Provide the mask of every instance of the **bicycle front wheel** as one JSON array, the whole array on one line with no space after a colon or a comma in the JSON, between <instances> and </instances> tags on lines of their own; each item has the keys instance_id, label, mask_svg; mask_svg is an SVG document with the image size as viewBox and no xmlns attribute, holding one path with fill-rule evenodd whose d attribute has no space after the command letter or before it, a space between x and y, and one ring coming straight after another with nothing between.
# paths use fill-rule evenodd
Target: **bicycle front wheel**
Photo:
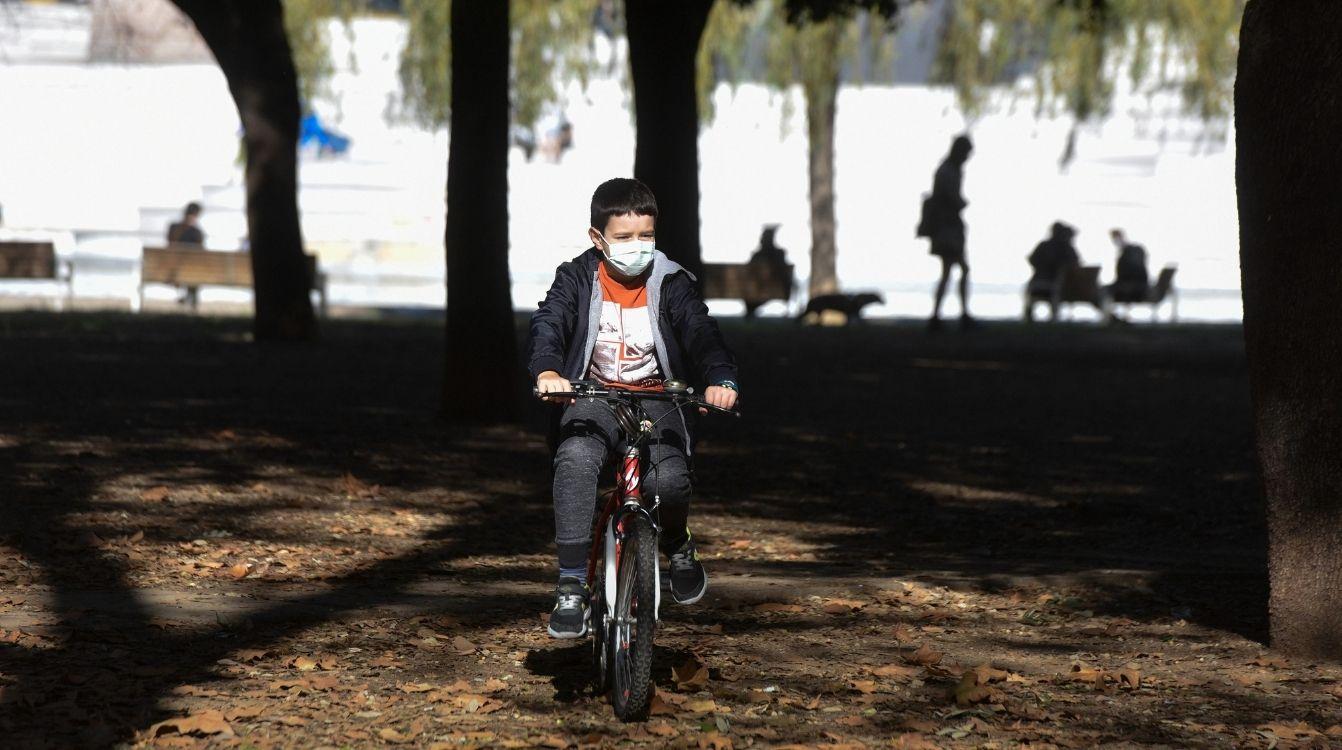
<instances>
[{"instance_id":1,"label":"bicycle front wheel","mask_svg":"<svg viewBox=\"0 0 1342 750\"><path fill-rule=\"evenodd\" d=\"M626 529L617 574L615 618L611 628L609 665L611 670L611 700L616 716L624 721L642 721L648 716L653 690L651 675L656 621L656 577L657 555L656 534L649 520L641 515L631 515L625 518Z\"/></svg>"}]
</instances>

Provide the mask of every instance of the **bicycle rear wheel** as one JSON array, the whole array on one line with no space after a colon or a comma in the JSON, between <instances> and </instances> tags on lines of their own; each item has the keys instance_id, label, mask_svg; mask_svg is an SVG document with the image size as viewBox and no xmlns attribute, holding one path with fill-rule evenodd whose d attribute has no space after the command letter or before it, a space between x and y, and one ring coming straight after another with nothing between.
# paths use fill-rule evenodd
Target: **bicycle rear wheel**
<instances>
[{"instance_id":1,"label":"bicycle rear wheel","mask_svg":"<svg viewBox=\"0 0 1342 750\"><path fill-rule=\"evenodd\" d=\"M616 716L624 721L639 721L647 718L653 691L651 676L656 622L656 575L657 557L656 534L649 520L645 516L631 514L624 519L627 527L617 572L618 580L614 621L610 630L608 663L611 670L611 700Z\"/></svg>"}]
</instances>

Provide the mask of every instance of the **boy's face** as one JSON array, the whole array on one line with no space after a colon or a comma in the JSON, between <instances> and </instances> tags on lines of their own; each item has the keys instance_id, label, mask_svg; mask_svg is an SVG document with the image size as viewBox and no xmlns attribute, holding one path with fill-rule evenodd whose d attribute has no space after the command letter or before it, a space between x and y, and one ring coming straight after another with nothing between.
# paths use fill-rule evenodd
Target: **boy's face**
<instances>
[{"instance_id":1,"label":"boy's face","mask_svg":"<svg viewBox=\"0 0 1342 750\"><path fill-rule=\"evenodd\" d=\"M589 228L589 240L606 255L610 254L609 244L617 244L636 240L647 241L655 241L655 217L631 213L612 217L608 221L604 230L597 228Z\"/></svg>"}]
</instances>

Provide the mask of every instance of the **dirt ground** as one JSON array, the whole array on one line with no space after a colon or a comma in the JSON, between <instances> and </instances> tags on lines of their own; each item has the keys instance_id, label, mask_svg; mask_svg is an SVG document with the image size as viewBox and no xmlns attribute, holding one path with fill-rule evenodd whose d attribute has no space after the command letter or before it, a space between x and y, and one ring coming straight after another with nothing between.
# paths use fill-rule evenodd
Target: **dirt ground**
<instances>
[{"instance_id":1,"label":"dirt ground","mask_svg":"<svg viewBox=\"0 0 1342 750\"><path fill-rule=\"evenodd\" d=\"M781 321L723 323L741 358L744 419L703 423L692 524L713 580L709 596L696 607L664 606L657 652L657 702L650 722L624 726L586 686L587 647L544 635L554 576L544 437L530 426L459 429L438 421L441 328L434 322L331 321L320 344L267 348L248 343L246 320L146 315L2 313L0 327L0 746L27 747L730 747L1322 747L1342 745L1342 669L1286 659L1265 649L1264 516L1254 469L1240 329L1233 327L988 326L979 332L930 335L912 323L816 330Z\"/></svg>"}]
</instances>

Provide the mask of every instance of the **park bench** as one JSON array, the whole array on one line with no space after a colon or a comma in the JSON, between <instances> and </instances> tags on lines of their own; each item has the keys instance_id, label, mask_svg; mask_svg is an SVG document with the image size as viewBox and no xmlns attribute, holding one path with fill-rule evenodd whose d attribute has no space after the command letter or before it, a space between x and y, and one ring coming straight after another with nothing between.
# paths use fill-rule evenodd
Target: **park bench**
<instances>
[{"instance_id":1,"label":"park bench","mask_svg":"<svg viewBox=\"0 0 1342 750\"><path fill-rule=\"evenodd\" d=\"M1062 270L1054 283L1047 288L1040 288L1027 284L1024 291L1024 318L1026 322L1033 322L1033 305L1039 302L1050 303L1054 319L1066 304L1084 303L1092 305L1108 319L1110 311L1110 303L1107 295L1099 280L1101 270L1099 266L1074 266Z\"/></svg>"},{"instance_id":2,"label":"park bench","mask_svg":"<svg viewBox=\"0 0 1342 750\"><path fill-rule=\"evenodd\" d=\"M250 252L214 252L191 246L171 245L166 247L145 247L143 252L139 290L139 309L143 309L144 291L147 284L165 284L185 290L184 302L194 311L198 309L198 288L202 286L217 286L253 288L253 278ZM316 255L305 254L310 288L319 295L319 312L324 318L327 311L326 276L319 270Z\"/></svg>"},{"instance_id":3,"label":"park bench","mask_svg":"<svg viewBox=\"0 0 1342 750\"><path fill-rule=\"evenodd\" d=\"M67 305L73 299L73 264L70 260L58 261L53 243L48 241L0 241L0 279L55 281L64 285L66 293L63 299L57 299L57 310L64 301Z\"/></svg>"},{"instance_id":4,"label":"park bench","mask_svg":"<svg viewBox=\"0 0 1342 750\"><path fill-rule=\"evenodd\" d=\"M770 300L781 300L786 302L791 299L794 286L792 263L773 264L756 262L741 264L703 264L703 295L705 299L739 299L745 303L746 317L753 317L756 309Z\"/></svg>"},{"instance_id":5,"label":"park bench","mask_svg":"<svg viewBox=\"0 0 1342 750\"><path fill-rule=\"evenodd\" d=\"M1161 304L1168 299L1170 303L1170 314L1169 323L1176 323L1178 319L1178 293L1173 284L1174 277L1178 266L1171 265L1163 268L1158 276L1156 283L1148 290L1146 298L1141 300L1114 302L1115 305L1124 305L1130 307L1134 305L1152 305L1152 319L1154 320Z\"/></svg>"}]
</instances>

